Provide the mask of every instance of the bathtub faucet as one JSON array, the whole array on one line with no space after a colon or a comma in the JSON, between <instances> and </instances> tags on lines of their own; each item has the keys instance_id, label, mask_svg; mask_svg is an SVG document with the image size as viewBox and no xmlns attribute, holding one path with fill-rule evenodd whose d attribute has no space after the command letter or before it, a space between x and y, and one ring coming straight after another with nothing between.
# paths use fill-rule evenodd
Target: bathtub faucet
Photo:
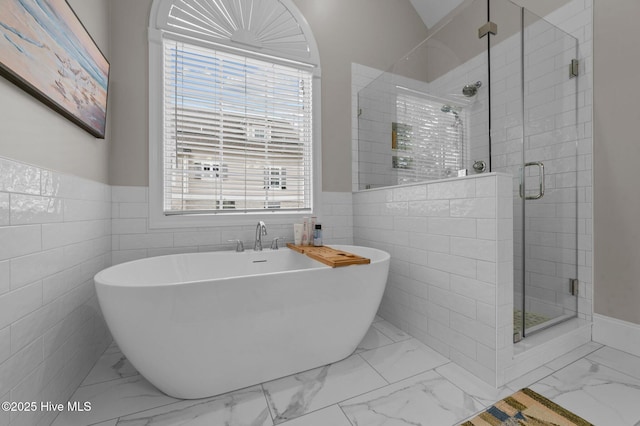
<instances>
[{"instance_id":1,"label":"bathtub faucet","mask_svg":"<svg viewBox=\"0 0 640 426\"><path fill-rule=\"evenodd\" d=\"M263 250L262 243L262 236L266 236L267 234L267 229L265 224L262 220L257 224L255 241L254 248L255 251L261 251Z\"/></svg>"}]
</instances>

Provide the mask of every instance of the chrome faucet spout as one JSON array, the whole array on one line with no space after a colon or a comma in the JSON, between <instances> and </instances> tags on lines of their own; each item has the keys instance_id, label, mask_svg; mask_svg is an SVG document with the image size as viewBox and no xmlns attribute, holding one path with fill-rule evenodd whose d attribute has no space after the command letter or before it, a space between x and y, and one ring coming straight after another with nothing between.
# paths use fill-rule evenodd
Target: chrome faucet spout
<instances>
[{"instance_id":1,"label":"chrome faucet spout","mask_svg":"<svg viewBox=\"0 0 640 426\"><path fill-rule=\"evenodd\" d=\"M262 243L262 236L266 236L267 234L267 230L266 225L263 221L259 221L256 228L256 232L254 248L255 251L261 251L263 250Z\"/></svg>"}]
</instances>

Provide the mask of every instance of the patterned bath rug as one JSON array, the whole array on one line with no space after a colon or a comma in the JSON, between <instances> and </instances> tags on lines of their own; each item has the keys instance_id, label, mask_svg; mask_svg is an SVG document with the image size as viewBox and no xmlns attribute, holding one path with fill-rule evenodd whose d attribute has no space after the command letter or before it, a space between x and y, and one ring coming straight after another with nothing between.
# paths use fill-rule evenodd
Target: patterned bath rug
<instances>
[{"instance_id":1,"label":"patterned bath rug","mask_svg":"<svg viewBox=\"0 0 640 426\"><path fill-rule=\"evenodd\" d=\"M472 419L461 424L461 426L595 426L580 417L533 391L526 388L496 403L485 411Z\"/></svg>"}]
</instances>

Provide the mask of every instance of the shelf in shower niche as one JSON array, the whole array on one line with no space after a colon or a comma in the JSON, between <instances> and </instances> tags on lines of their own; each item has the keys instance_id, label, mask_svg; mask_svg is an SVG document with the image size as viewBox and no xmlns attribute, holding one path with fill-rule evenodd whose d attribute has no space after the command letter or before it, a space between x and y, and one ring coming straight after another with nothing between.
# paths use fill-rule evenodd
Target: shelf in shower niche
<instances>
[{"instance_id":1,"label":"shelf in shower niche","mask_svg":"<svg viewBox=\"0 0 640 426\"><path fill-rule=\"evenodd\" d=\"M355 254L332 248L328 246L322 246L318 247L312 246L304 246L287 243L287 247L302 254L304 254L313 259L332 267L337 267L358 264L370 264L370 259L359 256Z\"/></svg>"}]
</instances>

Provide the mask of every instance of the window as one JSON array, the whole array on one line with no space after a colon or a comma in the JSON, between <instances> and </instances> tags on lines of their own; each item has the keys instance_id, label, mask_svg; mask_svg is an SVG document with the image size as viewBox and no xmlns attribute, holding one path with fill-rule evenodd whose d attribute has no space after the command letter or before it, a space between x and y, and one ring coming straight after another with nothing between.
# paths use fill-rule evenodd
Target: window
<instances>
[{"instance_id":1,"label":"window","mask_svg":"<svg viewBox=\"0 0 640 426\"><path fill-rule=\"evenodd\" d=\"M150 80L155 81L160 93L150 84L150 150L152 158L150 166L150 187L150 200L156 197L163 216L184 216L197 214L246 213L270 211L299 213L311 211L313 204L314 146L314 102L317 95L316 79L319 75L317 50L304 20L289 0L263 0L260 8L252 9L251 19L242 18L242 8L254 4L249 0L155 0L151 19L158 27L156 32L150 30L150 62L162 65L159 73L150 65ZM253 32L252 28L266 28L265 23L273 26L270 31ZM160 101L160 107L154 108L154 98ZM218 11L227 9L227 13L220 15Z\"/></svg>"},{"instance_id":2,"label":"window","mask_svg":"<svg viewBox=\"0 0 640 426\"><path fill-rule=\"evenodd\" d=\"M193 179L198 180L204 180L209 181L213 180L224 179L228 177L228 168L217 163L213 163L204 161L193 161L193 159L183 155L182 158L184 162L186 162L190 170L194 170Z\"/></svg>"},{"instance_id":3,"label":"window","mask_svg":"<svg viewBox=\"0 0 640 426\"><path fill-rule=\"evenodd\" d=\"M393 150L392 167L397 170L398 184L402 184L457 176L458 170L463 169L467 146L464 130L464 112L459 108L420 96L399 94L396 99L396 114L398 123L393 123L392 131L397 142Z\"/></svg>"},{"instance_id":4,"label":"window","mask_svg":"<svg viewBox=\"0 0 640 426\"><path fill-rule=\"evenodd\" d=\"M266 189L272 189L285 190L287 189L286 182L286 169L281 167L269 167L265 169L265 179L264 184Z\"/></svg>"},{"instance_id":5,"label":"window","mask_svg":"<svg viewBox=\"0 0 640 426\"><path fill-rule=\"evenodd\" d=\"M234 201L236 211L261 211L277 205L279 209L298 211L311 209L312 95L311 88L312 74L309 69L292 67L165 38L163 42L165 48L164 59L165 70L164 105L165 126L164 135L164 214L182 214L192 212L216 212L224 209L222 201ZM288 170L288 185L281 185L281 170ZM220 165L223 161L226 166L225 179L221 175ZM265 168L269 175L266 185L263 178Z\"/></svg>"}]
</instances>

